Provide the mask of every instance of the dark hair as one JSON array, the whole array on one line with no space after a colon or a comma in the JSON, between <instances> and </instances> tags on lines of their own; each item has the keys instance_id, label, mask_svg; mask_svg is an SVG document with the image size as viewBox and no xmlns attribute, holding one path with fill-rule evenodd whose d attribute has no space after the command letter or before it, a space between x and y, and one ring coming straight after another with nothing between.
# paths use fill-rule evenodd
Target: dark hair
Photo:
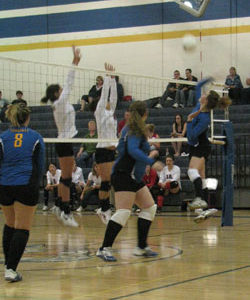
<instances>
[{"instance_id":1,"label":"dark hair","mask_svg":"<svg viewBox=\"0 0 250 300\"><path fill-rule=\"evenodd\" d=\"M59 92L60 86L59 84L51 84L53 85L49 85L46 90L46 96L41 99L42 104L43 103L47 103L49 99L52 102L56 101L58 99L55 95L55 93Z\"/></svg>"},{"instance_id":2,"label":"dark hair","mask_svg":"<svg viewBox=\"0 0 250 300\"><path fill-rule=\"evenodd\" d=\"M142 101L136 101L129 106L130 117L128 121L129 126L129 130L130 134L133 134L139 136L144 136L146 139L147 137L147 132L145 123L143 119L142 118L145 114L147 112L147 108L146 104Z\"/></svg>"},{"instance_id":3,"label":"dark hair","mask_svg":"<svg viewBox=\"0 0 250 300\"><path fill-rule=\"evenodd\" d=\"M16 95L19 94L23 95L23 92L21 90L17 90L19 91L16 91Z\"/></svg>"},{"instance_id":4,"label":"dark hair","mask_svg":"<svg viewBox=\"0 0 250 300\"><path fill-rule=\"evenodd\" d=\"M20 104L10 104L7 109L5 113L5 114L7 118L11 123L14 127L21 127L25 123L28 118L30 114L30 110L27 106L22 103L18 103Z\"/></svg>"},{"instance_id":5,"label":"dark hair","mask_svg":"<svg viewBox=\"0 0 250 300\"><path fill-rule=\"evenodd\" d=\"M207 98L207 105L206 105L209 110L211 110L217 107L223 109L224 109L231 105L232 101L227 97L223 96L224 97L220 97L220 95L216 92L212 90L211 90L208 95Z\"/></svg>"},{"instance_id":6,"label":"dark hair","mask_svg":"<svg viewBox=\"0 0 250 300\"><path fill-rule=\"evenodd\" d=\"M179 113L177 113L174 118L175 129L177 132L178 126L178 125L176 121L176 117L179 116L180 116L181 120L181 128L183 129L184 124L183 115Z\"/></svg>"},{"instance_id":7,"label":"dark hair","mask_svg":"<svg viewBox=\"0 0 250 300\"><path fill-rule=\"evenodd\" d=\"M167 154L166 159L169 158L173 160L174 163L174 156L170 155L168 155Z\"/></svg>"},{"instance_id":8,"label":"dark hair","mask_svg":"<svg viewBox=\"0 0 250 300\"><path fill-rule=\"evenodd\" d=\"M188 72L192 73L192 70L189 68L188 68L184 71L190 71Z\"/></svg>"},{"instance_id":9,"label":"dark hair","mask_svg":"<svg viewBox=\"0 0 250 300\"><path fill-rule=\"evenodd\" d=\"M175 70L174 73L178 72L180 75L180 71L179 70Z\"/></svg>"}]
</instances>

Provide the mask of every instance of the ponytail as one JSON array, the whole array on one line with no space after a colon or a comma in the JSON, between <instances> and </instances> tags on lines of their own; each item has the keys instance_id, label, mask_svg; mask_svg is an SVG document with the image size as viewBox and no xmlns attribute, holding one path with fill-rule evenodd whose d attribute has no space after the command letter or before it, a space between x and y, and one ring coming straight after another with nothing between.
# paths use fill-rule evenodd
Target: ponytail
<instances>
[{"instance_id":1,"label":"ponytail","mask_svg":"<svg viewBox=\"0 0 250 300\"><path fill-rule=\"evenodd\" d=\"M142 118L145 114L147 110L146 108L146 104L144 102L140 101L137 101L132 104L129 106L130 117L128 121L129 129L129 133L135 135L140 136L144 136L146 139L147 137L147 132L146 125L143 119Z\"/></svg>"},{"instance_id":2,"label":"ponytail","mask_svg":"<svg viewBox=\"0 0 250 300\"><path fill-rule=\"evenodd\" d=\"M58 84L51 84L53 85L49 85L46 90L46 96L41 99L41 103L47 103L49 99L52 102L56 101L59 98L54 94L59 93L60 87L60 85Z\"/></svg>"},{"instance_id":3,"label":"ponytail","mask_svg":"<svg viewBox=\"0 0 250 300\"><path fill-rule=\"evenodd\" d=\"M229 107L232 103L231 99L229 97L225 96L224 96L220 98L217 106L219 109L225 109Z\"/></svg>"},{"instance_id":4,"label":"ponytail","mask_svg":"<svg viewBox=\"0 0 250 300\"><path fill-rule=\"evenodd\" d=\"M26 106L21 103L17 104L10 104L7 109L5 113L6 117L11 123L13 127L21 127L27 120L30 114L30 109Z\"/></svg>"},{"instance_id":5,"label":"ponytail","mask_svg":"<svg viewBox=\"0 0 250 300\"><path fill-rule=\"evenodd\" d=\"M227 97L226 96L220 97L218 93L212 90L211 90L208 95L207 98L208 102L207 104L207 108L210 110L216 108L222 109L226 109L227 107L231 105L232 101Z\"/></svg>"}]
</instances>

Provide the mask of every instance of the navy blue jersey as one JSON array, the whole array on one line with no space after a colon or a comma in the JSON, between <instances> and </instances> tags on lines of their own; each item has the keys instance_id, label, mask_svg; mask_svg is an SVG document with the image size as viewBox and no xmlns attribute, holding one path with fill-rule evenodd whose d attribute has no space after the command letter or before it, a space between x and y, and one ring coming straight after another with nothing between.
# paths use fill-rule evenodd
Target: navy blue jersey
<instances>
[{"instance_id":1,"label":"navy blue jersey","mask_svg":"<svg viewBox=\"0 0 250 300\"><path fill-rule=\"evenodd\" d=\"M117 148L118 153L118 157L115 162L113 169L113 172L123 172L131 174L136 180L136 181L141 182L145 172L146 165L150 165L155 161L147 156L148 155L150 148L149 144L145 138L129 134L129 127L125 126L122 131L121 136Z\"/></svg>"},{"instance_id":2,"label":"navy blue jersey","mask_svg":"<svg viewBox=\"0 0 250 300\"><path fill-rule=\"evenodd\" d=\"M25 127L19 128L11 128L7 130L0 135L0 185L6 185L10 186L19 185L25 185L29 184L38 185L41 177L43 173L44 161L44 143L41 135L37 132L29 128Z\"/></svg>"},{"instance_id":3,"label":"navy blue jersey","mask_svg":"<svg viewBox=\"0 0 250 300\"><path fill-rule=\"evenodd\" d=\"M208 128L210 124L211 120L210 119L210 112L200 112L199 115L194 118L191 122L187 122L187 134L188 144L189 144L193 146L202 145L206 146L205 145L209 144L208 138L207 136ZM210 77L209 79L205 79L200 81L197 85L196 88L196 105L192 112L193 113L199 110L200 108L200 104L199 100L201 96L201 90L203 85L210 81Z\"/></svg>"}]
</instances>

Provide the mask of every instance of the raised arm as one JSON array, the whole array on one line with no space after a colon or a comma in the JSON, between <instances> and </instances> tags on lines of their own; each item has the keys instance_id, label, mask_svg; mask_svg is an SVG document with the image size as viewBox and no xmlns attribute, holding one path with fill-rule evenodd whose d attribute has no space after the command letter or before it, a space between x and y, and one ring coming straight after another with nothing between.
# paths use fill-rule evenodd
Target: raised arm
<instances>
[{"instance_id":1,"label":"raised arm","mask_svg":"<svg viewBox=\"0 0 250 300\"><path fill-rule=\"evenodd\" d=\"M212 77L208 77L208 78L203 79L197 83L199 84L196 85L195 92L195 99L196 103L195 105L197 104L201 96L202 87L209 82L213 81L213 78Z\"/></svg>"},{"instance_id":2,"label":"raised arm","mask_svg":"<svg viewBox=\"0 0 250 300\"><path fill-rule=\"evenodd\" d=\"M112 77L110 83L110 97L109 102L110 100L110 105L111 111L113 111L114 112L116 108L117 104L117 97L118 99L117 90L117 85L116 81L114 77Z\"/></svg>"},{"instance_id":3,"label":"raised arm","mask_svg":"<svg viewBox=\"0 0 250 300\"><path fill-rule=\"evenodd\" d=\"M110 76L105 76L100 99L98 102L95 113L101 113L105 110L108 99L109 94L110 82L111 79Z\"/></svg>"}]
</instances>

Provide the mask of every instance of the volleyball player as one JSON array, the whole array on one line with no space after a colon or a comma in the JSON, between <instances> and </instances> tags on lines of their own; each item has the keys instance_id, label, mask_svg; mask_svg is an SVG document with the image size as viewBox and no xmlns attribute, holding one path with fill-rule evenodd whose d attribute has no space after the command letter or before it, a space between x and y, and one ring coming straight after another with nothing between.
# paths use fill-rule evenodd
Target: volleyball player
<instances>
[{"instance_id":1,"label":"volleyball player","mask_svg":"<svg viewBox=\"0 0 250 300\"><path fill-rule=\"evenodd\" d=\"M105 76L101 96L96 108L95 115L97 127L98 137L100 139L117 139L117 122L114 116L115 111L117 103L117 90L116 81L114 76ZM101 177L101 186L99 191L100 207L97 211L97 213L105 225L107 224L111 216L111 211L110 206L109 195L111 186L110 185L110 180L112 167L115 159L116 142L98 142L96 149L95 159L99 169L99 173ZM110 72L115 71L114 67L112 65L105 63L105 70Z\"/></svg>"},{"instance_id":2,"label":"volleyball player","mask_svg":"<svg viewBox=\"0 0 250 300\"><path fill-rule=\"evenodd\" d=\"M46 104L49 99L52 103L52 107L55 121L58 131L58 138L73 138L77 133L75 122L75 112L73 106L69 102L70 92L74 83L75 71L74 67L78 65L81 58L80 51L73 46L72 48L73 52L73 57L72 68L69 72L63 89L59 84L53 84L49 86L46 91L46 96L41 101ZM59 187L59 194L62 200L61 205L61 211L58 212L60 218L65 225L76 227L79 225L75 220L71 212L69 203L70 199L70 188L72 180L72 174L74 163L73 145L70 143L56 143L56 151L59 157L59 162L61 171L61 175Z\"/></svg>"},{"instance_id":3,"label":"volleyball player","mask_svg":"<svg viewBox=\"0 0 250 300\"><path fill-rule=\"evenodd\" d=\"M136 204L141 210L138 216L138 245L134 251L134 255L149 257L153 257L158 254L151 250L147 243L147 238L151 223L154 219L156 211L156 206L149 190L142 180L145 171L146 165L151 165L155 161L148 156L150 146L147 140L147 132L145 122L147 115L147 111L145 103L140 101L136 101L129 107L130 115L128 125L123 128L117 149L119 154L113 168L111 180L115 193L115 199L116 211L108 222L102 246L98 250L96 255L106 261L116 261L116 258L112 255L111 248L115 239L120 231L125 225L131 213L132 206Z\"/></svg>"},{"instance_id":4,"label":"volleyball player","mask_svg":"<svg viewBox=\"0 0 250 300\"><path fill-rule=\"evenodd\" d=\"M12 282L16 282L22 280L22 276L16 272L17 267L27 244L34 214L39 197L39 192L40 180L43 174L44 158L44 145L43 140L39 133L28 128L30 117L30 109L22 104L9 105L5 116L11 121L11 128L7 130L0 135L0 200L5 221L3 231L2 242L5 261L5 280Z\"/></svg>"},{"instance_id":5,"label":"volleyball player","mask_svg":"<svg viewBox=\"0 0 250 300\"><path fill-rule=\"evenodd\" d=\"M201 91L202 87L213 79L210 78L200 81L196 87L196 99L197 103L192 113L188 116L187 123L187 136L189 147L189 157L190 159L188 173L189 178L193 182L195 190L195 199L189 203L189 209L194 210L199 208L206 209L208 205L204 198L204 192L206 182L205 177L205 163L210 153L211 149L210 143L207 136L208 127L210 126L210 111L216 107L225 108L229 106L231 102L228 97L220 97L215 91L211 91L206 95L204 93L201 97ZM195 220L200 221L215 213L216 210L208 210Z\"/></svg>"}]
</instances>

